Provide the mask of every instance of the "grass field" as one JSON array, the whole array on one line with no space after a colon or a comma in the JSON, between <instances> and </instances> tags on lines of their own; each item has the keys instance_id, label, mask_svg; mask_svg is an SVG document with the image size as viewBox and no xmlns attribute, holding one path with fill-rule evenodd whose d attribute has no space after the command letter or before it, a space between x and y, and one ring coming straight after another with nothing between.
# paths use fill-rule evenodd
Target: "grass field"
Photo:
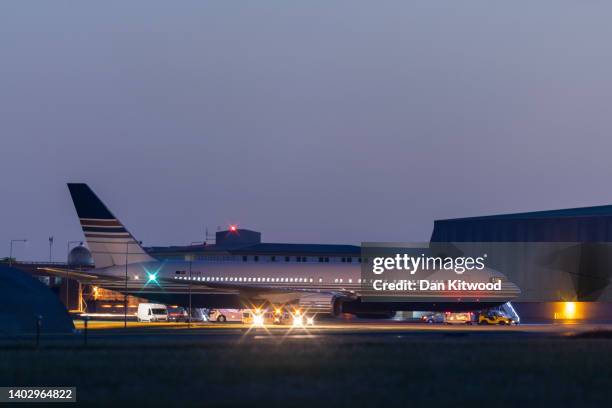
<instances>
[{"instance_id":1,"label":"grass field","mask_svg":"<svg viewBox=\"0 0 612 408\"><path fill-rule=\"evenodd\" d=\"M192 406L329 406L471 406L612 406L612 339L527 338L509 339L480 339L456 337L406 337L384 336L356 340L350 337L331 337L308 339L287 339L282 342L250 339L228 342L189 341L179 343L100 342L87 348L55 346L38 350L16 347L0 348L0 385L55 385L76 386L78 401L105 406L122 403L161 406L187 405Z\"/></svg>"}]
</instances>

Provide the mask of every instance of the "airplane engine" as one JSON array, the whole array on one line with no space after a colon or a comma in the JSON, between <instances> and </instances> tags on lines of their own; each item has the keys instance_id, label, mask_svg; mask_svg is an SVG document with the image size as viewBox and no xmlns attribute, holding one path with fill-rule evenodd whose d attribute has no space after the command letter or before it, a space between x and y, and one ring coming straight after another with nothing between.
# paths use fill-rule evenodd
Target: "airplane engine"
<instances>
[{"instance_id":1,"label":"airplane engine","mask_svg":"<svg viewBox=\"0 0 612 408\"><path fill-rule=\"evenodd\" d=\"M300 309L312 313L329 314L335 316L342 314L342 305L343 299L336 295L315 293L317 294L307 294L300 297L299 302Z\"/></svg>"}]
</instances>

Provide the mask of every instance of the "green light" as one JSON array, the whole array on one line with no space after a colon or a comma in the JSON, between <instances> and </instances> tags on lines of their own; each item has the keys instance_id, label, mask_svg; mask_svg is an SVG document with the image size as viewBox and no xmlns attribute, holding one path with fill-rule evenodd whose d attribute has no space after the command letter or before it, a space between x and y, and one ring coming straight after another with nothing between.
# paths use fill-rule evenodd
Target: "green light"
<instances>
[{"instance_id":1,"label":"green light","mask_svg":"<svg viewBox=\"0 0 612 408\"><path fill-rule=\"evenodd\" d=\"M161 286L158 280L158 275L162 267L161 264L159 267L152 272L149 271L147 267L143 266L143 270L145 274L147 280L143 279L144 283L143 288L147 287L151 284L161 287Z\"/></svg>"}]
</instances>

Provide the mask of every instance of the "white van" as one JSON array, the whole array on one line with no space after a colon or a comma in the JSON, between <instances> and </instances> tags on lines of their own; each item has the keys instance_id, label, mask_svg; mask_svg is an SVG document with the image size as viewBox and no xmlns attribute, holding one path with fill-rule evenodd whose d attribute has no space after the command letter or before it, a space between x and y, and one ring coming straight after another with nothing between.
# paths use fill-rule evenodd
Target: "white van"
<instances>
[{"instance_id":1,"label":"white van","mask_svg":"<svg viewBox=\"0 0 612 408\"><path fill-rule=\"evenodd\" d=\"M138 322L147 322L168 321L168 313L166 305L161 304L147 303L141 303L138 305L137 318Z\"/></svg>"}]
</instances>

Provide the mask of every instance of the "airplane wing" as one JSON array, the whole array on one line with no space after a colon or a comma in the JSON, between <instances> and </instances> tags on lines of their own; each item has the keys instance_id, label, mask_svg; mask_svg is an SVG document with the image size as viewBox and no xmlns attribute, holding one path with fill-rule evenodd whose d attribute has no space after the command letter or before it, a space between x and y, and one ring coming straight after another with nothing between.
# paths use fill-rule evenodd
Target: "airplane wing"
<instances>
[{"instance_id":1,"label":"airplane wing","mask_svg":"<svg viewBox=\"0 0 612 408\"><path fill-rule=\"evenodd\" d=\"M122 280L120 279L106 276L102 277L92 274L80 271L70 269L56 268L42 267L37 269L50 274L61 277L69 277L77 280L83 283L100 283L104 281L109 281Z\"/></svg>"},{"instance_id":2,"label":"airplane wing","mask_svg":"<svg viewBox=\"0 0 612 408\"><path fill-rule=\"evenodd\" d=\"M311 288L297 288L293 286L272 286L258 283L256 286L250 285L243 285L239 283L218 282L186 281L178 280L167 278L162 278L161 281L175 284L178 283L182 283L186 286L190 283L194 286L206 287L213 289L221 289L237 291L248 293L258 293L281 292L294 293L298 292L309 293L327 293L347 297L354 297L355 293L347 290L323 290Z\"/></svg>"}]
</instances>

